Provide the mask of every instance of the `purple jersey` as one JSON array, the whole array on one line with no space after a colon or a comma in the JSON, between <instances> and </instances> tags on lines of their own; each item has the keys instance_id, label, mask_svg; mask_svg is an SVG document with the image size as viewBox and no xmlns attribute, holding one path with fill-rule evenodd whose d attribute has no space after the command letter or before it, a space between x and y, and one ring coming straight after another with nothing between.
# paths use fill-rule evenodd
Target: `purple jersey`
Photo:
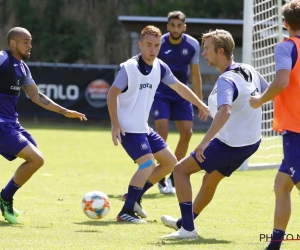
<instances>
[{"instance_id":1,"label":"purple jersey","mask_svg":"<svg viewBox=\"0 0 300 250\"><path fill-rule=\"evenodd\" d=\"M180 44L174 44L170 43L169 38L169 33L167 33L162 36L162 43L158 57L160 59L167 64L170 68L172 72L179 81L187 85L189 74L189 68L190 64L199 64L200 46L198 41L192 37L186 34L182 34L182 40ZM156 95L158 96L162 96L166 95L167 97L171 95L171 96L182 100L182 98L173 90L163 85L159 85Z\"/></svg>"},{"instance_id":2,"label":"purple jersey","mask_svg":"<svg viewBox=\"0 0 300 250\"><path fill-rule=\"evenodd\" d=\"M19 96L9 95L11 94L0 93L0 122L17 122L17 119L18 115L16 109L17 103L19 99ZM20 78L24 76L24 80L20 85L20 87L32 84L35 82L32 78L31 73L27 65L22 61L17 60L16 58L12 57L13 61L13 65L15 70L15 73L18 78ZM6 51L0 51L0 79L5 71L9 68L9 59L8 55Z\"/></svg>"},{"instance_id":3,"label":"purple jersey","mask_svg":"<svg viewBox=\"0 0 300 250\"><path fill-rule=\"evenodd\" d=\"M282 42L276 45L274 52L274 54L276 65L276 72L282 69L286 69L291 71L294 66L296 62L298 57L298 53L295 45L293 41L291 40L287 40L289 41ZM300 36L296 37L300 39Z\"/></svg>"}]
</instances>

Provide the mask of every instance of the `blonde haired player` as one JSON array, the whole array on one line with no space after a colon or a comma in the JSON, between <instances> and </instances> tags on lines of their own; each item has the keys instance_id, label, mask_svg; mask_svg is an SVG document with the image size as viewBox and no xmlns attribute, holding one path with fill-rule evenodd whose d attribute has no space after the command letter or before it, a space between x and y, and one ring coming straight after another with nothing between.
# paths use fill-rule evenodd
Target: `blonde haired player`
<instances>
[{"instance_id":1,"label":"blonde haired player","mask_svg":"<svg viewBox=\"0 0 300 250\"><path fill-rule=\"evenodd\" d=\"M227 31L218 29L204 34L202 38L203 48L203 55L207 61L208 65L216 68L221 73L209 97L208 102L210 111L213 117L213 121L209 129L203 139L195 150L190 155L179 162L174 168L174 172L176 187L176 192L181 212L181 219L177 220L169 215L162 216L162 222L167 226L178 231L164 236L161 238L197 238L198 236L194 224L194 220L211 201L218 185L224 177L229 177L248 158L259 148L261 137L262 109L255 110L250 107L249 102L249 98L256 93L260 93L268 87L267 83L263 78L252 66L245 64L240 64L233 61L233 52L235 44L231 34ZM192 192L190 180L190 175L202 170L206 170L201 187L193 203L192 202Z\"/></svg>"}]
</instances>

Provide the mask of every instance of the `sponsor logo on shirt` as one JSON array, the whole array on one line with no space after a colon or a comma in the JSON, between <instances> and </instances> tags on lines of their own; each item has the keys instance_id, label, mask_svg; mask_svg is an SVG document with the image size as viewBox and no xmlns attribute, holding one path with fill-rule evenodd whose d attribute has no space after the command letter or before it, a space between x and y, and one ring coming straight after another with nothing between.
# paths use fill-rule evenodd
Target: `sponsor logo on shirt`
<instances>
[{"instance_id":1,"label":"sponsor logo on shirt","mask_svg":"<svg viewBox=\"0 0 300 250\"><path fill-rule=\"evenodd\" d=\"M141 90L145 88L149 88L152 89L152 84L148 83L144 83L146 84L140 84L139 90Z\"/></svg>"},{"instance_id":2,"label":"sponsor logo on shirt","mask_svg":"<svg viewBox=\"0 0 300 250\"><path fill-rule=\"evenodd\" d=\"M256 94L257 92L258 94L259 90L257 87L251 94L251 96L255 96Z\"/></svg>"},{"instance_id":3,"label":"sponsor logo on shirt","mask_svg":"<svg viewBox=\"0 0 300 250\"><path fill-rule=\"evenodd\" d=\"M187 48L183 48L182 53L182 55L188 55L188 49Z\"/></svg>"},{"instance_id":4,"label":"sponsor logo on shirt","mask_svg":"<svg viewBox=\"0 0 300 250\"><path fill-rule=\"evenodd\" d=\"M217 93L217 88L214 88L211 93L211 95L213 95Z\"/></svg>"},{"instance_id":5,"label":"sponsor logo on shirt","mask_svg":"<svg viewBox=\"0 0 300 250\"><path fill-rule=\"evenodd\" d=\"M173 50L168 50L164 52L166 53L164 54L168 54Z\"/></svg>"},{"instance_id":6,"label":"sponsor logo on shirt","mask_svg":"<svg viewBox=\"0 0 300 250\"><path fill-rule=\"evenodd\" d=\"M20 90L20 87L16 86L11 86L10 89L13 90Z\"/></svg>"}]
</instances>

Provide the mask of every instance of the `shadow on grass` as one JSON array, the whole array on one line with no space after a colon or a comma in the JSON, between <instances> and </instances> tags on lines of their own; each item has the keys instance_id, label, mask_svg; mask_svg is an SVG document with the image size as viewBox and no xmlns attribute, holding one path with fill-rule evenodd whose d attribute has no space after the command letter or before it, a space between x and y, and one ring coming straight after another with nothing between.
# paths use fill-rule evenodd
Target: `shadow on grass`
<instances>
[{"instance_id":1,"label":"shadow on grass","mask_svg":"<svg viewBox=\"0 0 300 250\"><path fill-rule=\"evenodd\" d=\"M137 225L129 222L122 222L115 220L103 220L99 219L101 220L90 220L78 222L73 222L73 224L80 225L95 226L99 226L104 227L112 225L116 226L133 225ZM159 222L155 220L147 220L147 224L142 224L144 225L155 224ZM142 226L141 224L140 226Z\"/></svg>"},{"instance_id":2,"label":"shadow on grass","mask_svg":"<svg viewBox=\"0 0 300 250\"><path fill-rule=\"evenodd\" d=\"M153 194L147 194L147 193L143 195L142 199L159 199L163 198L165 199L176 198L176 195L174 194L163 194L159 193ZM107 194L109 198L119 199L122 200L122 196L123 194L118 195L112 194Z\"/></svg>"},{"instance_id":3,"label":"shadow on grass","mask_svg":"<svg viewBox=\"0 0 300 250\"><path fill-rule=\"evenodd\" d=\"M7 227L14 227L21 228L24 226L21 224L11 224L6 221L0 221L0 227L4 227L2 228Z\"/></svg>"},{"instance_id":4,"label":"shadow on grass","mask_svg":"<svg viewBox=\"0 0 300 250\"><path fill-rule=\"evenodd\" d=\"M175 239L161 240L156 243L151 243L148 245L153 245L161 247L161 246L166 245L187 245L204 244L212 244L210 245L217 244L230 244L233 242L231 241L224 240L220 240L213 238L204 238L200 236L196 239Z\"/></svg>"}]
</instances>

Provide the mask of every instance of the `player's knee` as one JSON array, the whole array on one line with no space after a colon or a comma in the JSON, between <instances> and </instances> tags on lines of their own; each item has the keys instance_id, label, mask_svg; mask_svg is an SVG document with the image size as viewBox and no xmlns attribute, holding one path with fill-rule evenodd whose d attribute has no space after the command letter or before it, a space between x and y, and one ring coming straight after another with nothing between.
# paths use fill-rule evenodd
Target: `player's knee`
<instances>
[{"instance_id":1,"label":"player's knee","mask_svg":"<svg viewBox=\"0 0 300 250\"><path fill-rule=\"evenodd\" d=\"M220 176L220 175L213 172L213 173L210 174L206 173L203 177L202 185L201 188L204 189L215 189L223 178L223 177Z\"/></svg>"},{"instance_id":2,"label":"player's knee","mask_svg":"<svg viewBox=\"0 0 300 250\"><path fill-rule=\"evenodd\" d=\"M36 170L43 166L44 164L44 159L42 155L37 154L37 156L36 154L32 161L33 164L36 169Z\"/></svg>"},{"instance_id":3,"label":"player's knee","mask_svg":"<svg viewBox=\"0 0 300 250\"><path fill-rule=\"evenodd\" d=\"M175 176L176 175L178 176L181 175L186 174L185 171L185 170L183 166L180 162L179 162L175 164L173 172Z\"/></svg>"},{"instance_id":4,"label":"player's knee","mask_svg":"<svg viewBox=\"0 0 300 250\"><path fill-rule=\"evenodd\" d=\"M139 165L138 170L143 170L148 168L155 167L154 164L153 160L149 159L151 160L148 160L143 163Z\"/></svg>"},{"instance_id":5,"label":"player's knee","mask_svg":"<svg viewBox=\"0 0 300 250\"><path fill-rule=\"evenodd\" d=\"M288 196L290 195L291 191L286 185L283 184L285 183L275 182L274 186L274 190L275 194L277 197Z\"/></svg>"},{"instance_id":6,"label":"player's knee","mask_svg":"<svg viewBox=\"0 0 300 250\"><path fill-rule=\"evenodd\" d=\"M193 132L191 128L190 130L184 130L184 131L180 133L180 138L181 140L185 140L189 141L192 136Z\"/></svg>"},{"instance_id":7,"label":"player's knee","mask_svg":"<svg viewBox=\"0 0 300 250\"><path fill-rule=\"evenodd\" d=\"M169 130L168 131L168 126L161 125L157 125L159 126L156 126L158 134L162 137L165 138L167 137Z\"/></svg>"}]
</instances>

